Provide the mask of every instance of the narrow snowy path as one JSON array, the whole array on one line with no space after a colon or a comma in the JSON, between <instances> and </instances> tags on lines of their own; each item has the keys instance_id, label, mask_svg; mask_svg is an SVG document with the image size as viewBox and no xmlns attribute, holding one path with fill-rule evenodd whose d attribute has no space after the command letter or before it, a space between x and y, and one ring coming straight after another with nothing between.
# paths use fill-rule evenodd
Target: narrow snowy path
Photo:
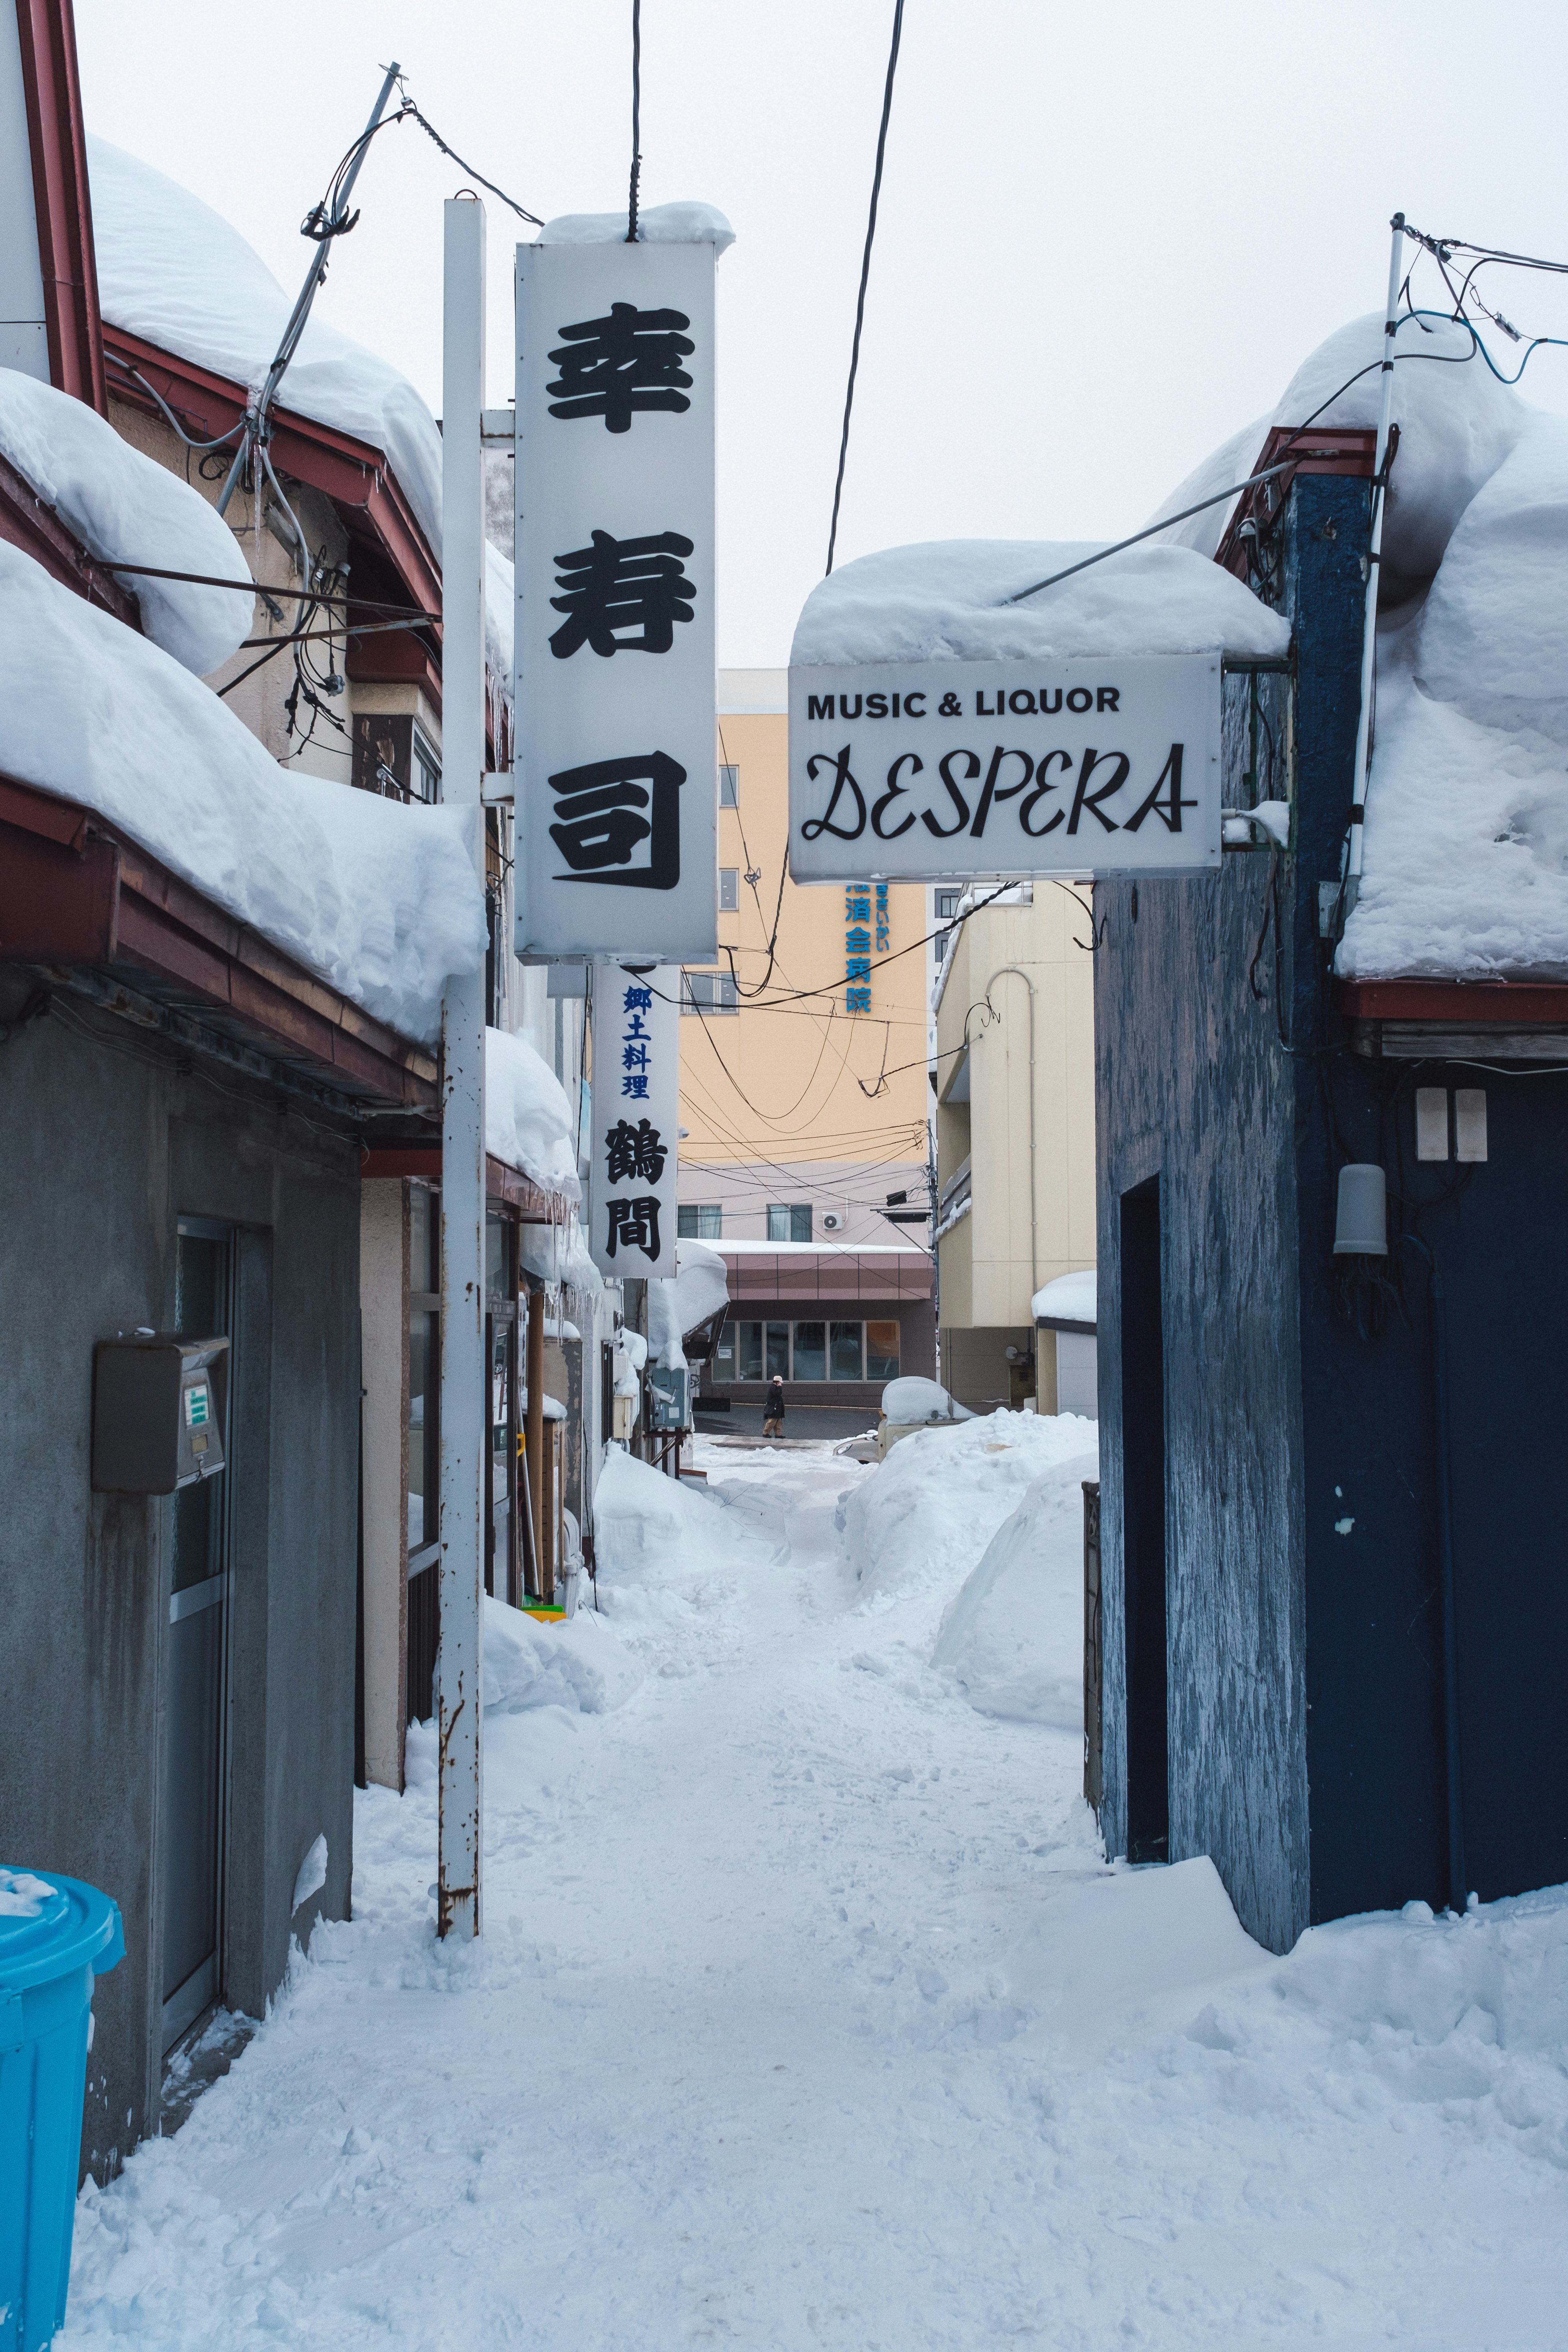
<instances>
[{"instance_id":1,"label":"narrow snowy path","mask_svg":"<svg viewBox=\"0 0 1568 2352\"><path fill-rule=\"evenodd\" d=\"M1080 1743L1070 1730L981 1715L928 1663L941 1615L1003 1508L948 1577L868 1592L839 1557L838 1497L869 1475L822 1451L772 1459L707 1451L719 1494L690 1506L719 1535L653 1559L610 1591L609 1688L645 1677L606 1713L536 1706L487 1716L487 1934L479 1947L437 1948L430 1933L434 1842L428 1735L416 1736L417 1785L361 1800L353 1923L323 1929L251 2047L174 2140L143 2149L111 2191L83 2200L67 2347L113 2335L154 2347L522 2347L605 2352L713 2343L788 2347L1207 2346L1561 2345L1568 2196L1568 1909L1546 1896L1456 1927L1402 1918L1313 1937L1281 1966L1242 1937L1205 1863L1163 1873L1107 1872L1078 1791ZM1064 1528L1082 1461L1062 1464Z\"/></svg>"}]
</instances>

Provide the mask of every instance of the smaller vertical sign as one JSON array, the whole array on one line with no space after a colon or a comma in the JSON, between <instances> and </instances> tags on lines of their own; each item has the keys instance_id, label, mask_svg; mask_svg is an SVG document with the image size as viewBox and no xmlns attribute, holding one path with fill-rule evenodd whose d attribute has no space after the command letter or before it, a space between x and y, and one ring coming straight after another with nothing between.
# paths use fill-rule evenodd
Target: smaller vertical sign
<instances>
[{"instance_id":1,"label":"smaller vertical sign","mask_svg":"<svg viewBox=\"0 0 1568 2352\"><path fill-rule=\"evenodd\" d=\"M592 1169L590 1180L591 1252L596 1266L609 1278L664 1278L676 1273L680 973L679 966L595 964L592 1012Z\"/></svg>"}]
</instances>

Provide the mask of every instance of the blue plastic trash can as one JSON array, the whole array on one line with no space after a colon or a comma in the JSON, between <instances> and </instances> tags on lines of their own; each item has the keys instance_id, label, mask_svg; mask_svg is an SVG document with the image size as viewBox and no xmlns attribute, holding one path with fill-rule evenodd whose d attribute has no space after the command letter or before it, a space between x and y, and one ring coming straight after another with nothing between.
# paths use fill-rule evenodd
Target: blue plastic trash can
<instances>
[{"instance_id":1,"label":"blue plastic trash can","mask_svg":"<svg viewBox=\"0 0 1568 2352\"><path fill-rule=\"evenodd\" d=\"M64 2322L81 2140L93 1980L123 1958L124 1941L118 1905L91 1885L68 1877L0 1867L0 2352L42 2352Z\"/></svg>"}]
</instances>

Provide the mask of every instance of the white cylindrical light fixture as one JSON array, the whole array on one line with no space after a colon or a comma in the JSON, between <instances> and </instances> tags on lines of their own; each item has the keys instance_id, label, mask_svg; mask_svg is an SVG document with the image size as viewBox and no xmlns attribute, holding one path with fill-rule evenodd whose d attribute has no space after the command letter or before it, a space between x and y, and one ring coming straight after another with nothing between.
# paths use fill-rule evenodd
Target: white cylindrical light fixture
<instances>
[{"instance_id":1,"label":"white cylindrical light fixture","mask_svg":"<svg viewBox=\"0 0 1568 2352\"><path fill-rule=\"evenodd\" d=\"M1386 1181L1384 1169L1378 1163L1349 1163L1339 1173L1334 1255L1387 1256L1386 1220Z\"/></svg>"}]
</instances>

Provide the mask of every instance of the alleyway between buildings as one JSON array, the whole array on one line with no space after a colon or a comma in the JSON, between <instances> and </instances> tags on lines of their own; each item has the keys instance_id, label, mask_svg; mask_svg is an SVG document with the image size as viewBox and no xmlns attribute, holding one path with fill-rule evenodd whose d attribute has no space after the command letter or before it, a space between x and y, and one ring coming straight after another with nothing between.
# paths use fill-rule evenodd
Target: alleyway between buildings
<instances>
[{"instance_id":1,"label":"alleyway between buildings","mask_svg":"<svg viewBox=\"0 0 1568 2352\"><path fill-rule=\"evenodd\" d=\"M174 2139L150 2144L79 2211L67 2352L108 2339L173 2352L271 2346L649 2352L695 2345L797 2347L1207 2347L1561 2346L1568 2197L1568 1906L1558 1893L1491 1906L1458 1925L1417 1913L1316 1931L1281 1962L1245 1938L1206 1861L1141 1873L1108 1869L1079 1790L1079 1486L1093 1471L1092 1424L1001 1416L915 1442L944 1452L935 1475L847 1462L825 1445L772 1455L699 1444L708 1490L654 1492L639 1465L616 1483L600 1617L556 1636L495 1641L486 1738L486 1934L476 1948L435 1944L433 1742L416 1734L414 1786L360 1798L352 1924L321 1926L258 2033ZM948 1612L999 1527L1024 1509L957 1611Z\"/></svg>"}]
</instances>

